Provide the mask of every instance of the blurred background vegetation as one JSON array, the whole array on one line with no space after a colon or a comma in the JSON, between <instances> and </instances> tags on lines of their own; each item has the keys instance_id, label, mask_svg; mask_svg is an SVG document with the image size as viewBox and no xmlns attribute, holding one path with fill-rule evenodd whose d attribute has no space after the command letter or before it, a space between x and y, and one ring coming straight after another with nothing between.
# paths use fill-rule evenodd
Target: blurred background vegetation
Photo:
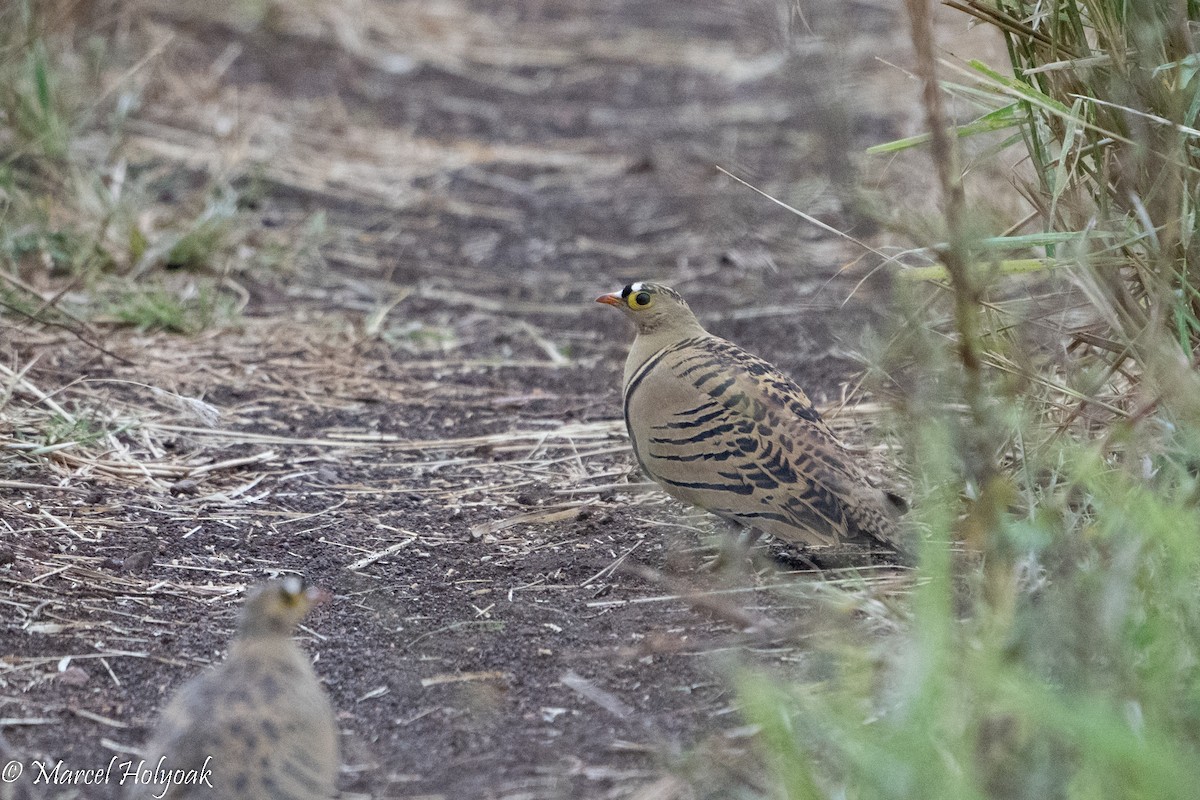
<instances>
[{"instance_id":1,"label":"blurred background vegetation","mask_svg":"<svg viewBox=\"0 0 1200 800\"><path fill-rule=\"evenodd\" d=\"M917 487L912 521L924 544L912 603L893 610L904 624L883 643L830 636L827 657L838 665L809 680L782 684L743 673L741 690L777 771L776 796L870 798L1191 798L1200 786L1200 426L1200 387L1195 370L1200 328L1200 244L1197 228L1200 86L1195 41L1200 5L1193 1L1050 0L952 0L946 4L1003 34L1011 65L938 58L925 0L907 3L921 79L938 83L924 99L932 133L874 148L877 153L927 146L941 174L943 219L934 240L914 234L912 258L928 258L927 266L897 270L897 306L903 321L875 350L877 386L895 397L896 430ZM993 229L981 209L966 205L956 139L990 136L983 158L1020 155L1009 180L1032 211ZM949 126L949 105L973 110L967 123Z\"/></svg>"},{"instance_id":2,"label":"blurred background vegetation","mask_svg":"<svg viewBox=\"0 0 1200 800\"><path fill-rule=\"evenodd\" d=\"M96 323L194 334L216 323L229 323L246 304L247 292L236 279L248 270L279 269L297 260L320 235L320 219L296 236L292 230L267 238L246 221L246 211L254 207L259 189L253 175L242 169L195 170L176 165L131 164L127 154L130 139L138 134L133 119L143 104L161 94L172 77L160 62L171 36L151 25L131 28L128 16L137 9L121 0L15 0L0 6L0 250L0 302L7 315L64 327L94 341Z\"/></svg>"}]
</instances>

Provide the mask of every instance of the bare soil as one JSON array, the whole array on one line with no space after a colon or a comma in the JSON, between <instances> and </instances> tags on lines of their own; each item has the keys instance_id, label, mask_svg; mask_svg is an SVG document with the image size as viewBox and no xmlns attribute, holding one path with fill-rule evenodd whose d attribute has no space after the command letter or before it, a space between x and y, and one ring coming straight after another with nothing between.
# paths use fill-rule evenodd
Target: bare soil
<instances>
[{"instance_id":1,"label":"bare soil","mask_svg":"<svg viewBox=\"0 0 1200 800\"><path fill-rule=\"evenodd\" d=\"M151 98L133 121L135 168L173 165L169 176L232 170L252 200L242 212L263 235L323 213L327 232L314 258L232 278L248 298L240 321L191 337L108 329L100 352L55 329L6 343L12 365L34 363L26 378L45 389L86 377L93 403L71 406L77 414L133 422L109 440L142 454L145 472L7 461L0 477L43 487L0 490L0 717L14 746L77 770L98 767L140 745L163 702L181 682L223 655L244 587L266 576L296 572L336 594L308 620L301 636L341 715L345 796L404 798L720 797L759 780L747 765L754 745L728 676L735 660L784 671L804 664L805 615L823 614L808 576L775 571L737 578L700 572L708 523L644 484L632 464L619 414L620 374L631 330L593 297L636 279L657 279L681 289L709 327L790 371L819 403L836 404L859 369L853 353L888 295L859 248L802 220L727 178L717 164L835 227L866 239L875 233L846 202L862 148L915 131L914 91L874 57L905 61L904 21L887 3L817 3L788 24L773 2L567 0L405 3L354 3L350 36L330 17L296 15L246 32L221 20L159 10L146 19L172 35L168 66L188 90ZM221 413L212 427L152 386L211 404ZM59 788L64 797L114 798L109 786Z\"/></svg>"}]
</instances>

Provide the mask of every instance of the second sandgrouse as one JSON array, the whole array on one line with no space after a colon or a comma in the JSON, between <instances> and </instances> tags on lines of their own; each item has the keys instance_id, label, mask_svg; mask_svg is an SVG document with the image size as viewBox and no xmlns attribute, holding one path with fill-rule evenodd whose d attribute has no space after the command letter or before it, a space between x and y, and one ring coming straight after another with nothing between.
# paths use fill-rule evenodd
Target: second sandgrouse
<instances>
[{"instance_id":1,"label":"second sandgrouse","mask_svg":"<svg viewBox=\"0 0 1200 800\"><path fill-rule=\"evenodd\" d=\"M304 588L296 577L262 584L251 591L242 613L239 628L224 662L184 685L167 705L147 747L143 770L173 771L179 776L204 776L207 768L207 780L188 783L137 783L126 796L132 798L170 798L236 798L240 800L326 800L333 796L340 761L334 712L307 656L291 637L297 625L311 607L326 595L322 590Z\"/></svg>"},{"instance_id":2,"label":"second sandgrouse","mask_svg":"<svg viewBox=\"0 0 1200 800\"><path fill-rule=\"evenodd\" d=\"M746 527L810 549L850 545L896 553L898 500L870 484L855 460L796 383L767 362L704 330L682 297L669 287L651 283L634 283L596 300L620 309L634 323L637 333L624 368L624 417L638 463L669 494Z\"/></svg>"}]
</instances>

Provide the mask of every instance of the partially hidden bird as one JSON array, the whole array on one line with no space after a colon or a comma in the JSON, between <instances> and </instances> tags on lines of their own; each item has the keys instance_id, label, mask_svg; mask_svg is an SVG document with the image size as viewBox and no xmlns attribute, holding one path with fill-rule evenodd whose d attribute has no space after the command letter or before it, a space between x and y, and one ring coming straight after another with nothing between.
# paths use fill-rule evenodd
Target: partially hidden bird
<instances>
[{"instance_id":1,"label":"partially hidden bird","mask_svg":"<svg viewBox=\"0 0 1200 800\"><path fill-rule=\"evenodd\" d=\"M292 638L296 627L312 606L327 599L328 593L291 577L261 584L251 590L244 605L236 635L223 662L185 684L166 705L147 745L142 766L143 780L127 785L126 798L168 798L226 798L230 800L328 800L334 795L340 763L337 729L332 705L321 686L309 658Z\"/></svg>"},{"instance_id":2,"label":"partially hidden bird","mask_svg":"<svg viewBox=\"0 0 1200 800\"><path fill-rule=\"evenodd\" d=\"M764 360L705 330L680 294L660 284L639 281L595 300L622 310L637 329L624 369L623 410L634 453L640 467L670 495L746 527L751 543L762 531L813 554L858 548L885 558L901 554L897 521L904 502L870 483L858 462L792 379Z\"/></svg>"}]
</instances>

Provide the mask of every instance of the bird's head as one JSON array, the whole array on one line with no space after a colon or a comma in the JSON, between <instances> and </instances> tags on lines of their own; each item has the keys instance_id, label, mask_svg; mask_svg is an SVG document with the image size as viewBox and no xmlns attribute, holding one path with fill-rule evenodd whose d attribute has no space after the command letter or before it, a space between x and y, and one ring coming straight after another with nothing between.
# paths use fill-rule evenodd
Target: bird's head
<instances>
[{"instance_id":1,"label":"bird's head","mask_svg":"<svg viewBox=\"0 0 1200 800\"><path fill-rule=\"evenodd\" d=\"M636 282L625 286L620 293L609 293L596 298L596 302L611 305L621 310L635 325L640 335L675 329L683 329L700 326L695 316L683 298L673 289L659 284L644 282Z\"/></svg>"},{"instance_id":2,"label":"bird's head","mask_svg":"<svg viewBox=\"0 0 1200 800\"><path fill-rule=\"evenodd\" d=\"M317 587L306 587L301 579L291 576L280 580L266 582L255 587L250 591L243 609L239 629L239 636L292 635L296 627L310 609L329 598L329 593Z\"/></svg>"}]
</instances>

